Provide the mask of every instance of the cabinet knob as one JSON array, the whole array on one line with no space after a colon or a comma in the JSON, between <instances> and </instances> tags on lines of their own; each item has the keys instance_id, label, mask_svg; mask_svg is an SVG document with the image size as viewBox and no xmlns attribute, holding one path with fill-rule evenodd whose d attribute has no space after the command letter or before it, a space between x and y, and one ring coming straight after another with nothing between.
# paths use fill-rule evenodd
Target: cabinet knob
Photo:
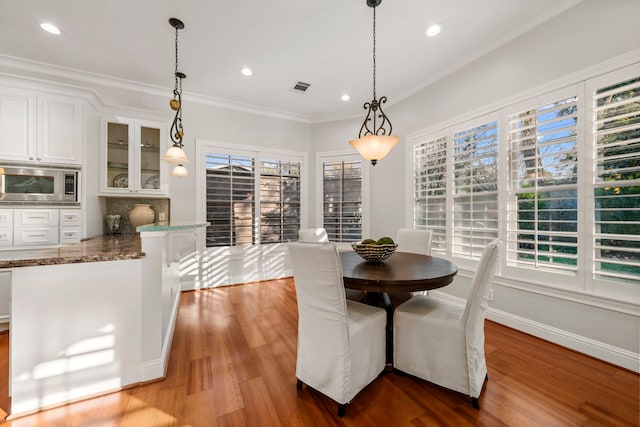
<instances>
[{"instance_id":1,"label":"cabinet knob","mask_svg":"<svg viewBox=\"0 0 640 427\"><path fill-rule=\"evenodd\" d=\"M31 156L30 155L29 160L33 160L35 159Z\"/></svg>"},{"instance_id":2,"label":"cabinet knob","mask_svg":"<svg viewBox=\"0 0 640 427\"><path fill-rule=\"evenodd\" d=\"M39 157L38 156L37 161L41 161L41 158Z\"/></svg>"}]
</instances>

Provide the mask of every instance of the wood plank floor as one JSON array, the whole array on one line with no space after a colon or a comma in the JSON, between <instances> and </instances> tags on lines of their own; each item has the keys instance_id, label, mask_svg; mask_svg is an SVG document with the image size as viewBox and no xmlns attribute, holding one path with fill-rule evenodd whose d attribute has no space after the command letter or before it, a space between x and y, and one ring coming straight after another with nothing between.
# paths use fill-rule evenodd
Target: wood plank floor
<instances>
[{"instance_id":1,"label":"wood plank floor","mask_svg":"<svg viewBox=\"0 0 640 427\"><path fill-rule=\"evenodd\" d=\"M489 379L480 398L481 410L475 411L466 397L412 377L395 373L383 374L355 398L343 419L336 417L337 403L310 389L296 390L295 370L297 313L294 287L289 279L183 293L166 380L136 387L120 392L45 411L5 423L7 427L44 426L152 426L414 426L639 426L640 381L638 375L491 322L486 323L486 345ZM1 334L0 342L0 408L8 409L6 393L8 334Z\"/></svg>"}]
</instances>

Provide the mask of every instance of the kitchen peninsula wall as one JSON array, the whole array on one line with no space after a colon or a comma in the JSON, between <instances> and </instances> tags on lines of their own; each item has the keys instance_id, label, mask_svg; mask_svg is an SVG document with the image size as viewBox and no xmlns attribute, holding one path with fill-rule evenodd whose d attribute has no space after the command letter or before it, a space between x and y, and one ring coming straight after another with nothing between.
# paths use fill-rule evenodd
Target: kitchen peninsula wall
<instances>
[{"instance_id":1,"label":"kitchen peninsula wall","mask_svg":"<svg viewBox=\"0 0 640 427\"><path fill-rule=\"evenodd\" d=\"M105 197L106 204L103 219L103 234L109 234L104 216L108 214L121 215L120 226L118 233L123 234L131 234L135 232L129 221L128 214L135 204L149 204L151 208L155 213L155 222L160 221L170 221L170 198L143 198Z\"/></svg>"}]
</instances>

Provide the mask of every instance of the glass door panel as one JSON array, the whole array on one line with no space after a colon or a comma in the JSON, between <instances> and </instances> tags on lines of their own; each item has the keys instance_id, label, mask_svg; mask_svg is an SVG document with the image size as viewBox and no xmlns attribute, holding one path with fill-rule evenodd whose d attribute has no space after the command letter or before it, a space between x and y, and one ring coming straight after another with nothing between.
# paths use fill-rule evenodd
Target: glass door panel
<instances>
[{"instance_id":1,"label":"glass door panel","mask_svg":"<svg viewBox=\"0 0 640 427\"><path fill-rule=\"evenodd\" d=\"M107 180L106 184L108 188L121 188L125 189L129 187L129 141L129 124L113 123L109 122L107 125Z\"/></svg>"},{"instance_id":2,"label":"glass door panel","mask_svg":"<svg viewBox=\"0 0 640 427\"><path fill-rule=\"evenodd\" d=\"M155 190L160 189L160 129L142 126L140 130L140 171L139 180L141 188Z\"/></svg>"}]
</instances>

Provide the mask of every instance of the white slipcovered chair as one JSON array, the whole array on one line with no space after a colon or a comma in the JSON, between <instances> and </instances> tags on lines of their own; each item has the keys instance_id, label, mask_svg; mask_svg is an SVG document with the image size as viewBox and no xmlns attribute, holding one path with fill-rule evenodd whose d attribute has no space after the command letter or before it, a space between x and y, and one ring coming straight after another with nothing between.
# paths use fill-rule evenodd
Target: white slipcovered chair
<instances>
[{"instance_id":1,"label":"white slipcovered chair","mask_svg":"<svg viewBox=\"0 0 640 427\"><path fill-rule=\"evenodd\" d=\"M296 368L297 386L300 390L303 383L324 394L338 403L338 415L343 417L346 406L360 391L381 373L385 365L385 336L386 312L382 309L346 299L340 258L334 243L289 243L288 247L293 269L298 308L298 335Z\"/></svg>"},{"instance_id":2,"label":"white slipcovered chair","mask_svg":"<svg viewBox=\"0 0 640 427\"><path fill-rule=\"evenodd\" d=\"M465 306L432 296L416 296L396 308L394 315L394 368L455 391L469 395L475 409L479 409L478 401L484 381L488 378L484 348L484 322L489 292L496 267L499 241L495 240L486 246L473 279L471 288Z\"/></svg>"},{"instance_id":3,"label":"white slipcovered chair","mask_svg":"<svg viewBox=\"0 0 640 427\"><path fill-rule=\"evenodd\" d=\"M324 228L311 228L307 229L298 229L298 241L303 242L328 242L329 240L327 232Z\"/></svg>"},{"instance_id":4,"label":"white slipcovered chair","mask_svg":"<svg viewBox=\"0 0 640 427\"><path fill-rule=\"evenodd\" d=\"M397 252L403 252L414 253L424 255L431 255L432 230L402 228L397 231L396 242L398 245Z\"/></svg>"}]
</instances>

